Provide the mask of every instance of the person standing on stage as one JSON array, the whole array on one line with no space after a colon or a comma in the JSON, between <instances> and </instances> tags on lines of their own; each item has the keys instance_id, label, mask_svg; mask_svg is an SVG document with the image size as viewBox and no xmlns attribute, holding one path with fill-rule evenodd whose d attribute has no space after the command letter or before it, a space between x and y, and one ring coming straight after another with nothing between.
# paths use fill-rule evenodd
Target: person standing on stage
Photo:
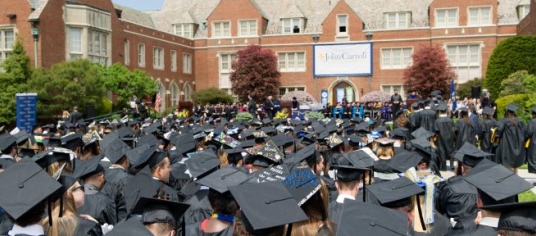
<instances>
[{"instance_id":1,"label":"person standing on stage","mask_svg":"<svg viewBox=\"0 0 536 236\"><path fill-rule=\"evenodd\" d=\"M396 114L399 109L400 109L400 105L403 101L402 97L399 93L398 95L398 89L395 89L390 101L392 105L392 114Z\"/></svg>"}]
</instances>

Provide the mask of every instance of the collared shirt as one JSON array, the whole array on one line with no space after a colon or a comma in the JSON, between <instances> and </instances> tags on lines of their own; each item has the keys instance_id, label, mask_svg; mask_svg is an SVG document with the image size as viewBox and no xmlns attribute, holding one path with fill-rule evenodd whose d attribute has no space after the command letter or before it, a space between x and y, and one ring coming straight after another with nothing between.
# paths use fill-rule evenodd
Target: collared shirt
<instances>
[{"instance_id":1,"label":"collared shirt","mask_svg":"<svg viewBox=\"0 0 536 236\"><path fill-rule=\"evenodd\" d=\"M1 159L9 159L14 160L14 158L12 156L3 154L0 156Z\"/></svg>"},{"instance_id":2,"label":"collared shirt","mask_svg":"<svg viewBox=\"0 0 536 236\"><path fill-rule=\"evenodd\" d=\"M45 235L44 232L43 228L41 225L37 224L30 225L25 227L18 226L16 223L11 230L8 233L9 236L20 235Z\"/></svg>"},{"instance_id":3,"label":"collared shirt","mask_svg":"<svg viewBox=\"0 0 536 236\"><path fill-rule=\"evenodd\" d=\"M480 225L491 226L489 227L497 228L499 223L499 218L491 217L483 217L480 223Z\"/></svg>"},{"instance_id":4,"label":"collared shirt","mask_svg":"<svg viewBox=\"0 0 536 236\"><path fill-rule=\"evenodd\" d=\"M339 194L336 200L339 203L344 203L344 200L347 199L355 200L355 197L352 196L347 194L342 193L340 194Z\"/></svg>"}]
</instances>

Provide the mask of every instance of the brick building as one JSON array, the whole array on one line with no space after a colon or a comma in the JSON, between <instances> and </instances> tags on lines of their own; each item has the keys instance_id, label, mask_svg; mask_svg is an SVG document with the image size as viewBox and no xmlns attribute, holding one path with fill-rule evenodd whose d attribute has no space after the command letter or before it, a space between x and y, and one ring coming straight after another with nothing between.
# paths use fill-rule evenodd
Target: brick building
<instances>
[{"instance_id":1,"label":"brick building","mask_svg":"<svg viewBox=\"0 0 536 236\"><path fill-rule=\"evenodd\" d=\"M167 106L188 99L192 90L216 86L231 93L229 80L230 66L238 50L250 44L258 44L277 53L282 84L280 95L290 91L303 90L312 94L319 100L322 88L329 91L329 102L337 101L336 90L342 88L348 97L358 98L370 91L381 90L390 93L396 88L403 91L402 78L403 69L412 63L410 55L424 45L439 45L445 49L451 64L457 73L457 82L462 83L476 77L483 77L491 53L499 41L517 34L521 21L530 10L530 0L285 0L165 0L161 11L141 12L119 6L115 6L108 0L91 1L87 0L0 0L0 5L5 6L0 11L0 42L9 36L9 30L23 37L27 50L33 59L32 27L39 29L37 61L39 66L47 67L59 61L82 57L105 63L122 62L132 69L137 68L144 69L166 89L161 91ZM331 76L315 77L313 73L313 46L338 44L372 43L372 73L368 75ZM98 55L86 49L96 46L88 40L89 34L94 38L99 34L99 39L106 38L106 56ZM104 23L91 17L105 17ZM71 47L70 42L76 42L76 47ZM0 45L0 56L5 53Z\"/></svg>"}]
</instances>

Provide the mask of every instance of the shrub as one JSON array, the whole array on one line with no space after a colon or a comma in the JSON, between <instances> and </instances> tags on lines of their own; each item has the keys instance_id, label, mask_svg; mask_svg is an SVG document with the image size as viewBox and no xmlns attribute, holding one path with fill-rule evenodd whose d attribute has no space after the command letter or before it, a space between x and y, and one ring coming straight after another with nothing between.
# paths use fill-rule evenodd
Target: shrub
<instances>
[{"instance_id":1,"label":"shrub","mask_svg":"<svg viewBox=\"0 0 536 236\"><path fill-rule=\"evenodd\" d=\"M475 79L467 81L467 82L462 84L458 84L457 88L456 89L456 95L461 99L463 99L465 97L471 97L471 92L472 87L479 87L483 88L484 82L484 80L480 78L475 78Z\"/></svg>"},{"instance_id":2,"label":"shrub","mask_svg":"<svg viewBox=\"0 0 536 236\"><path fill-rule=\"evenodd\" d=\"M237 114L236 119L238 121L248 121L253 119L253 115L251 113L247 112L241 112Z\"/></svg>"},{"instance_id":3,"label":"shrub","mask_svg":"<svg viewBox=\"0 0 536 236\"><path fill-rule=\"evenodd\" d=\"M519 71L515 72L508 76L509 77L501 82L501 90L500 95L501 97L514 94L524 94L529 92L525 90L524 79L529 76L528 72L525 70L521 71Z\"/></svg>"},{"instance_id":4,"label":"shrub","mask_svg":"<svg viewBox=\"0 0 536 236\"><path fill-rule=\"evenodd\" d=\"M192 93L192 98L195 103L200 104L208 104L206 103L215 104L220 103L229 104L233 102L233 98L224 91L221 90L217 88L212 87L210 88L202 89Z\"/></svg>"},{"instance_id":5,"label":"shrub","mask_svg":"<svg viewBox=\"0 0 536 236\"><path fill-rule=\"evenodd\" d=\"M292 98L295 97L300 104L312 103L316 103L317 102L315 98L310 94L304 91L292 91L294 92L289 92L284 94L281 98L280 100L283 101L292 101Z\"/></svg>"},{"instance_id":6,"label":"shrub","mask_svg":"<svg viewBox=\"0 0 536 236\"><path fill-rule=\"evenodd\" d=\"M511 103L519 107L516 113L518 117L522 119L526 122L531 119L531 114L530 110L533 105L536 105L532 102L536 100L536 94L514 94L502 97L496 100L497 106L497 110L498 118L500 119L504 117L504 112L507 105Z\"/></svg>"},{"instance_id":7,"label":"shrub","mask_svg":"<svg viewBox=\"0 0 536 236\"><path fill-rule=\"evenodd\" d=\"M536 74L536 57L534 54L534 48L536 48L536 37L532 36L515 36L500 42L493 51L488 64L486 74L486 80L484 81L485 87L489 90L493 97L498 97L501 90L501 82L507 78L511 74L520 70L527 70L529 74Z\"/></svg>"},{"instance_id":8,"label":"shrub","mask_svg":"<svg viewBox=\"0 0 536 236\"><path fill-rule=\"evenodd\" d=\"M312 111L308 112L307 112L305 116L307 117L305 118L312 119L324 119L324 115L320 112Z\"/></svg>"}]
</instances>

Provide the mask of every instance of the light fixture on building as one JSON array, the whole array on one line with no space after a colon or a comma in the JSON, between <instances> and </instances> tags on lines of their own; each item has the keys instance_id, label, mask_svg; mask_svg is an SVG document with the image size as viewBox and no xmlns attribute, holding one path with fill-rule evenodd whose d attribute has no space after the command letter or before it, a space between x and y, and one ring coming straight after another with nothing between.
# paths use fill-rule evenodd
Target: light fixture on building
<instances>
[{"instance_id":1,"label":"light fixture on building","mask_svg":"<svg viewBox=\"0 0 536 236\"><path fill-rule=\"evenodd\" d=\"M318 43L320 36L316 34L312 36L312 38L314 42L314 43Z\"/></svg>"},{"instance_id":2,"label":"light fixture on building","mask_svg":"<svg viewBox=\"0 0 536 236\"><path fill-rule=\"evenodd\" d=\"M373 32L371 31L366 31L365 34L367 40L370 41L373 39Z\"/></svg>"},{"instance_id":3,"label":"light fixture on building","mask_svg":"<svg viewBox=\"0 0 536 236\"><path fill-rule=\"evenodd\" d=\"M8 13L4 15L10 19L13 19L17 17L18 16L14 13Z\"/></svg>"}]
</instances>

